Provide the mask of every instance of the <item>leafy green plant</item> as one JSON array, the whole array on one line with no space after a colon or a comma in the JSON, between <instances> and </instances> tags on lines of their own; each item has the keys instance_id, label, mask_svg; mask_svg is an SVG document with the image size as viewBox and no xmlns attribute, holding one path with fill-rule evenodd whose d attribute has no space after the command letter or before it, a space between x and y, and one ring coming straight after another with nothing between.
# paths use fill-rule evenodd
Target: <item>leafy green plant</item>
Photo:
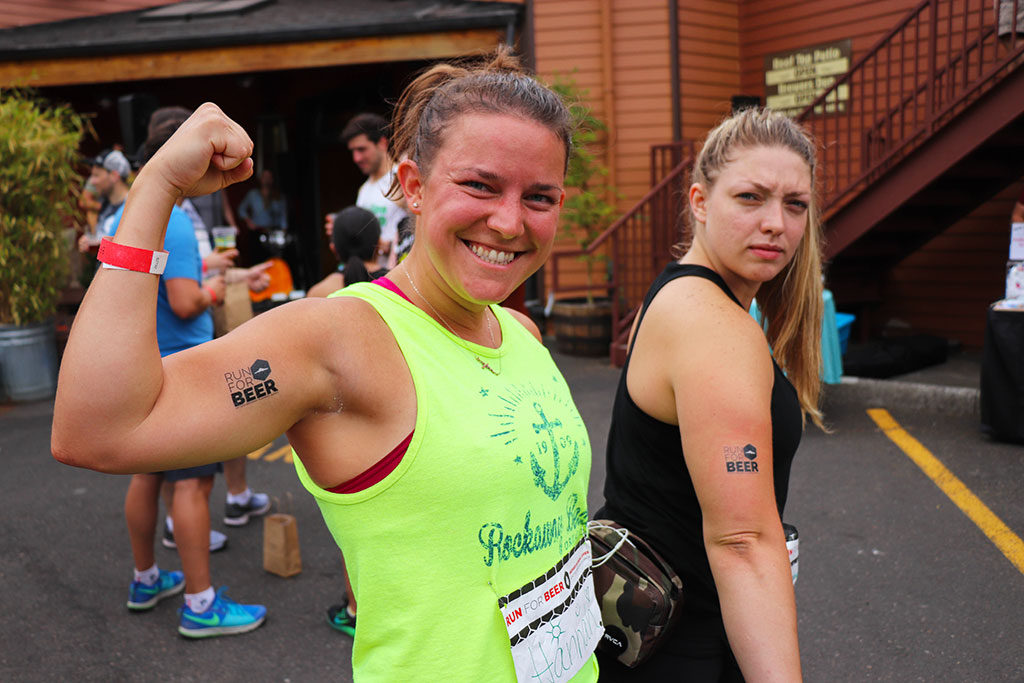
<instances>
[{"instance_id":1,"label":"leafy green plant","mask_svg":"<svg viewBox=\"0 0 1024 683\"><path fill-rule=\"evenodd\" d=\"M0 324L25 325L40 322L55 313L59 296L66 282L69 259L63 229L76 210L74 200L80 180L76 167L79 160L77 149L85 127L83 119L67 106L51 106L30 91L22 89L0 89Z\"/></svg>"},{"instance_id":2,"label":"leafy green plant","mask_svg":"<svg viewBox=\"0 0 1024 683\"><path fill-rule=\"evenodd\" d=\"M611 225L617 214L617 206L609 199L617 196L616 190L607 182L608 170L598 159L591 148L606 130L605 124L594 115L585 100L587 92L579 88L573 80L561 78L556 80L550 87L567 102L573 121L572 152L570 156L565 182L568 193L561 212L561 229L563 236L573 239L583 248L587 247ZM581 254L578 258L585 263L588 292L587 297L589 303L593 303L594 268L607 259L601 251Z\"/></svg>"}]
</instances>

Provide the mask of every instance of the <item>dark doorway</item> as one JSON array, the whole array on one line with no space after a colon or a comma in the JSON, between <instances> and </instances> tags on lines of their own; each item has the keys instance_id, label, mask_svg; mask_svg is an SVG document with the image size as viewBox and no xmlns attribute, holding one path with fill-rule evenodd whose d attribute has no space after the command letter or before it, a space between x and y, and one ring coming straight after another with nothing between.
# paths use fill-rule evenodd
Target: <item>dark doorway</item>
<instances>
[{"instance_id":1,"label":"dark doorway","mask_svg":"<svg viewBox=\"0 0 1024 683\"><path fill-rule=\"evenodd\" d=\"M41 88L39 93L50 100L69 103L76 111L88 115L97 136L84 139L81 151L87 157L115 144L125 146L136 141L124 139L118 103L131 96L152 106L182 105L191 109L208 100L216 103L245 128L255 142L262 138L264 149L255 152L260 162L273 170L288 201L289 226L297 238L300 271L293 274L296 288L306 289L334 267L323 231L323 215L354 203L358 189L364 178L352 162L339 136L349 117L366 110L388 115L403 86L427 62L412 61L280 71ZM226 191L233 207L237 207L254 179ZM129 129L138 129L137 121Z\"/></svg>"}]
</instances>

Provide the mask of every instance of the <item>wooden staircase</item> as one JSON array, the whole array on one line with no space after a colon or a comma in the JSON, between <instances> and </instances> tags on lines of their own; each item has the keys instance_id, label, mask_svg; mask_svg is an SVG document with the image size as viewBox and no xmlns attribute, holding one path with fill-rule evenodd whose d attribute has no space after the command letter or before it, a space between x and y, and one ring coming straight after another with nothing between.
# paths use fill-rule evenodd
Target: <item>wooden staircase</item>
<instances>
[{"instance_id":1,"label":"wooden staircase","mask_svg":"<svg viewBox=\"0 0 1024 683\"><path fill-rule=\"evenodd\" d=\"M821 143L818 169L825 225L828 286L846 304L872 305L880 300L885 271L1024 175L1024 31L1014 18L1024 0L1005 0L1010 21L1001 31L994 0L923 0L797 117ZM565 259L604 249L610 264L607 288L613 304L612 363L622 366L630 326L649 284L670 257L670 247L683 236L685 199L682 189L692 167L695 143L687 142L652 147L651 189L636 205L586 248L553 254L550 264L555 297L584 291L560 286L559 269Z\"/></svg>"},{"instance_id":2,"label":"wooden staircase","mask_svg":"<svg viewBox=\"0 0 1024 683\"><path fill-rule=\"evenodd\" d=\"M822 143L819 181L823 183L828 283L836 298L866 314L881 298L885 273L910 254L1024 175L1024 69L1019 68L1024 54L1024 27L1012 20L1024 0L1006 1L1009 24L1001 36L994 0L923 0L797 117ZM838 93L844 89L851 95L838 112Z\"/></svg>"}]
</instances>

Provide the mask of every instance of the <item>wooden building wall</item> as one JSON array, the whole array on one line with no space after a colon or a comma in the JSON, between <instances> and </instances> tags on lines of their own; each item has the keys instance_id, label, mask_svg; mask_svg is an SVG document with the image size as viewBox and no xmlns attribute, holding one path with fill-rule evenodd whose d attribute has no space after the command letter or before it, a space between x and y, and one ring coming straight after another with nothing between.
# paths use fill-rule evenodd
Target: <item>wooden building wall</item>
<instances>
[{"instance_id":1,"label":"wooden building wall","mask_svg":"<svg viewBox=\"0 0 1024 683\"><path fill-rule=\"evenodd\" d=\"M742 3L734 0L679 0L680 64L680 88L682 104L682 135L684 140L699 140L726 115L730 112L732 95L742 94L741 67L742 46L741 21Z\"/></svg>"},{"instance_id":2,"label":"wooden building wall","mask_svg":"<svg viewBox=\"0 0 1024 683\"><path fill-rule=\"evenodd\" d=\"M881 308L873 317L879 325L891 320L908 323L914 331L934 334L959 341L971 349L983 346L986 305L1003 296L1009 241L1009 214L1020 183L1016 184L977 209L895 267L884 282ZM919 2L916 0L742 0L740 5L741 80L744 93L764 97L764 59L767 54L850 38L854 62L865 53ZM843 301L836 301L839 310L843 309Z\"/></svg>"},{"instance_id":3,"label":"wooden building wall","mask_svg":"<svg viewBox=\"0 0 1024 683\"><path fill-rule=\"evenodd\" d=\"M772 53L845 39L851 39L854 61L863 54L917 4L920 0L813 0L741 0L740 5L740 36L743 49L741 64L743 92L764 96L764 57Z\"/></svg>"},{"instance_id":4,"label":"wooden building wall","mask_svg":"<svg viewBox=\"0 0 1024 683\"><path fill-rule=\"evenodd\" d=\"M607 146L600 152L609 170L609 179L620 194L617 204L621 212L629 209L651 188L650 147L672 141L671 60L668 0L534 0L536 65L540 76L548 80L569 76L585 91L593 112L608 125ZM685 140L699 137L729 110L730 99L740 88L739 6L735 0L680 0L679 5L679 42L682 133ZM583 264L565 261L563 275L571 284L583 283ZM559 247L575 246L572 241L562 240Z\"/></svg>"},{"instance_id":5,"label":"wooden building wall","mask_svg":"<svg viewBox=\"0 0 1024 683\"><path fill-rule=\"evenodd\" d=\"M168 4L173 4L174 0L0 0L0 28L6 28L48 22L127 11Z\"/></svg>"}]
</instances>

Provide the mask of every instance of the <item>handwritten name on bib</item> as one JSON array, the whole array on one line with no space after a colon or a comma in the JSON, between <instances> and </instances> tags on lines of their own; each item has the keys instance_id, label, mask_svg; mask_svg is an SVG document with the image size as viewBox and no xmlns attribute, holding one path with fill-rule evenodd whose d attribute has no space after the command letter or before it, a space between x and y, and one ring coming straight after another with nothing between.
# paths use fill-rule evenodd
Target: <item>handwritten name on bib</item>
<instances>
[{"instance_id":1,"label":"handwritten name on bib","mask_svg":"<svg viewBox=\"0 0 1024 683\"><path fill-rule=\"evenodd\" d=\"M591 566L592 557L589 539L585 537L548 572L499 600L499 605L507 627L518 682L555 683L571 679L588 661L601 639L604 630L599 606L595 598Z\"/></svg>"}]
</instances>

